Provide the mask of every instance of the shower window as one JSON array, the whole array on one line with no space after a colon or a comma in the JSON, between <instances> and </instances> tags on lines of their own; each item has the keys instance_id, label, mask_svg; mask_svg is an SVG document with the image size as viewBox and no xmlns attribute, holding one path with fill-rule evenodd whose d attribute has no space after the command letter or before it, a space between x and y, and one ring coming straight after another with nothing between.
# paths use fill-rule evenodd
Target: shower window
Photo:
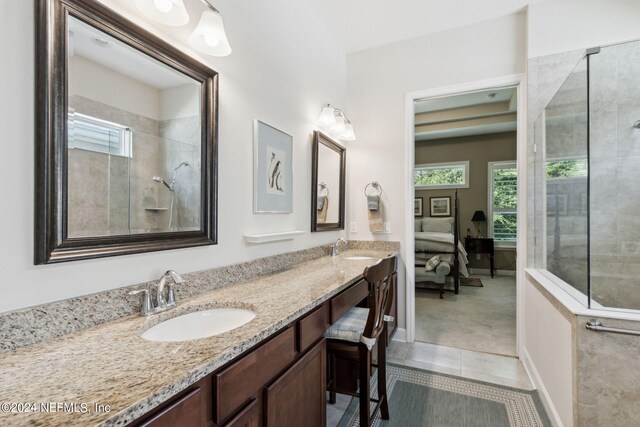
<instances>
[{"instance_id":1,"label":"shower window","mask_svg":"<svg viewBox=\"0 0 640 427\"><path fill-rule=\"evenodd\" d=\"M546 163L546 175L547 179L560 179L576 177L586 177L588 173L588 165L586 157L581 159L548 159Z\"/></svg>"},{"instance_id":2,"label":"shower window","mask_svg":"<svg viewBox=\"0 0 640 427\"><path fill-rule=\"evenodd\" d=\"M132 157L132 131L129 127L103 120L76 112L70 109L68 116L68 143L70 149L77 148L96 152L125 157Z\"/></svg>"}]
</instances>

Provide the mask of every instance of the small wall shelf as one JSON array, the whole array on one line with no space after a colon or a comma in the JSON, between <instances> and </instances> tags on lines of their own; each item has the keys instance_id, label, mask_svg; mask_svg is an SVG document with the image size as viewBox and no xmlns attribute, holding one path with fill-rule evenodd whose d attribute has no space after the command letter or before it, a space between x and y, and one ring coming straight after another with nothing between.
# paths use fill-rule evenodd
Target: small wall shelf
<instances>
[{"instance_id":1,"label":"small wall shelf","mask_svg":"<svg viewBox=\"0 0 640 427\"><path fill-rule=\"evenodd\" d=\"M167 211L168 209L169 208L155 207L146 207L145 210L147 211L158 212Z\"/></svg>"},{"instance_id":2,"label":"small wall shelf","mask_svg":"<svg viewBox=\"0 0 640 427\"><path fill-rule=\"evenodd\" d=\"M297 230L295 231L290 231L273 233L257 234L251 235L245 234L244 237L247 243L257 244L271 242L286 240L291 240L302 234L305 234L305 231Z\"/></svg>"}]
</instances>

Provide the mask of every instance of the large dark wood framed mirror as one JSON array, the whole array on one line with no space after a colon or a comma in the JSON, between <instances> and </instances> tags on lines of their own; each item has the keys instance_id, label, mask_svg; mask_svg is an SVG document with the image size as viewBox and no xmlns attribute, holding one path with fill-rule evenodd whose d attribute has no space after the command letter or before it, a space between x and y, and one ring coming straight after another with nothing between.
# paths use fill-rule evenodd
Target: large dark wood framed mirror
<instances>
[{"instance_id":1,"label":"large dark wood framed mirror","mask_svg":"<svg viewBox=\"0 0 640 427\"><path fill-rule=\"evenodd\" d=\"M345 215L345 186L346 152L345 148L321 132L315 130L313 139L312 158L312 198L311 221L311 231L327 231L344 229Z\"/></svg>"},{"instance_id":2,"label":"large dark wood framed mirror","mask_svg":"<svg viewBox=\"0 0 640 427\"><path fill-rule=\"evenodd\" d=\"M217 126L218 114L217 73L94 0L36 0L36 97L35 264L41 264L214 244L217 240Z\"/></svg>"}]
</instances>

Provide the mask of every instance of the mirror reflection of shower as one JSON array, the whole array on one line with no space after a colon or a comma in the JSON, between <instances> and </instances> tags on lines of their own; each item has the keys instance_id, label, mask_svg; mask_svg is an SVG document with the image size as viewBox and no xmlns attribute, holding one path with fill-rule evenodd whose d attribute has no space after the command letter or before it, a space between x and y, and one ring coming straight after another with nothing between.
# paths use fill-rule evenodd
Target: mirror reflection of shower
<instances>
[{"instance_id":1,"label":"mirror reflection of shower","mask_svg":"<svg viewBox=\"0 0 640 427\"><path fill-rule=\"evenodd\" d=\"M173 210L174 212L175 192L175 185L177 180L178 170L183 167L187 167L191 165L186 161L182 161L174 170L173 176L170 182L168 182L160 176L153 176L153 181L163 184L171 193L171 200L170 204L168 225L167 226L169 230L174 230L173 219L174 219ZM179 210L178 208L177 223L177 227L180 227Z\"/></svg>"}]
</instances>

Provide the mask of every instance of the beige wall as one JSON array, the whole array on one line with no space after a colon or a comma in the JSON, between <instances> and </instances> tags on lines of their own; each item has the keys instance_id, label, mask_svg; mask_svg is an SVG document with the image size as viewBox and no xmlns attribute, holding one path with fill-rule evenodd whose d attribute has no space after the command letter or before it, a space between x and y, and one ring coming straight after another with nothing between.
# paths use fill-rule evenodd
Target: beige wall
<instances>
[{"instance_id":1,"label":"beige wall","mask_svg":"<svg viewBox=\"0 0 640 427\"><path fill-rule=\"evenodd\" d=\"M461 240L465 237L467 228L471 228L471 235L475 236L476 232L471 219L476 210L483 210L488 216L488 162L516 160L516 132L504 133L416 142L415 157L415 164L437 163L469 160L469 188L458 189L460 205L460 228L459 232ZM515 270L515 250L495 250L495 267L499 270ZM455 189L440 189L438 190L416 190L416 197L424 197L424 215L429 216L429 197L451 196L453 204ZM485 255L479 261L474 254L469 257L469 267L488 269L490 265ZM483 234L486 235L486 224L483 224Z\"/></svg>"}]
</instances>

